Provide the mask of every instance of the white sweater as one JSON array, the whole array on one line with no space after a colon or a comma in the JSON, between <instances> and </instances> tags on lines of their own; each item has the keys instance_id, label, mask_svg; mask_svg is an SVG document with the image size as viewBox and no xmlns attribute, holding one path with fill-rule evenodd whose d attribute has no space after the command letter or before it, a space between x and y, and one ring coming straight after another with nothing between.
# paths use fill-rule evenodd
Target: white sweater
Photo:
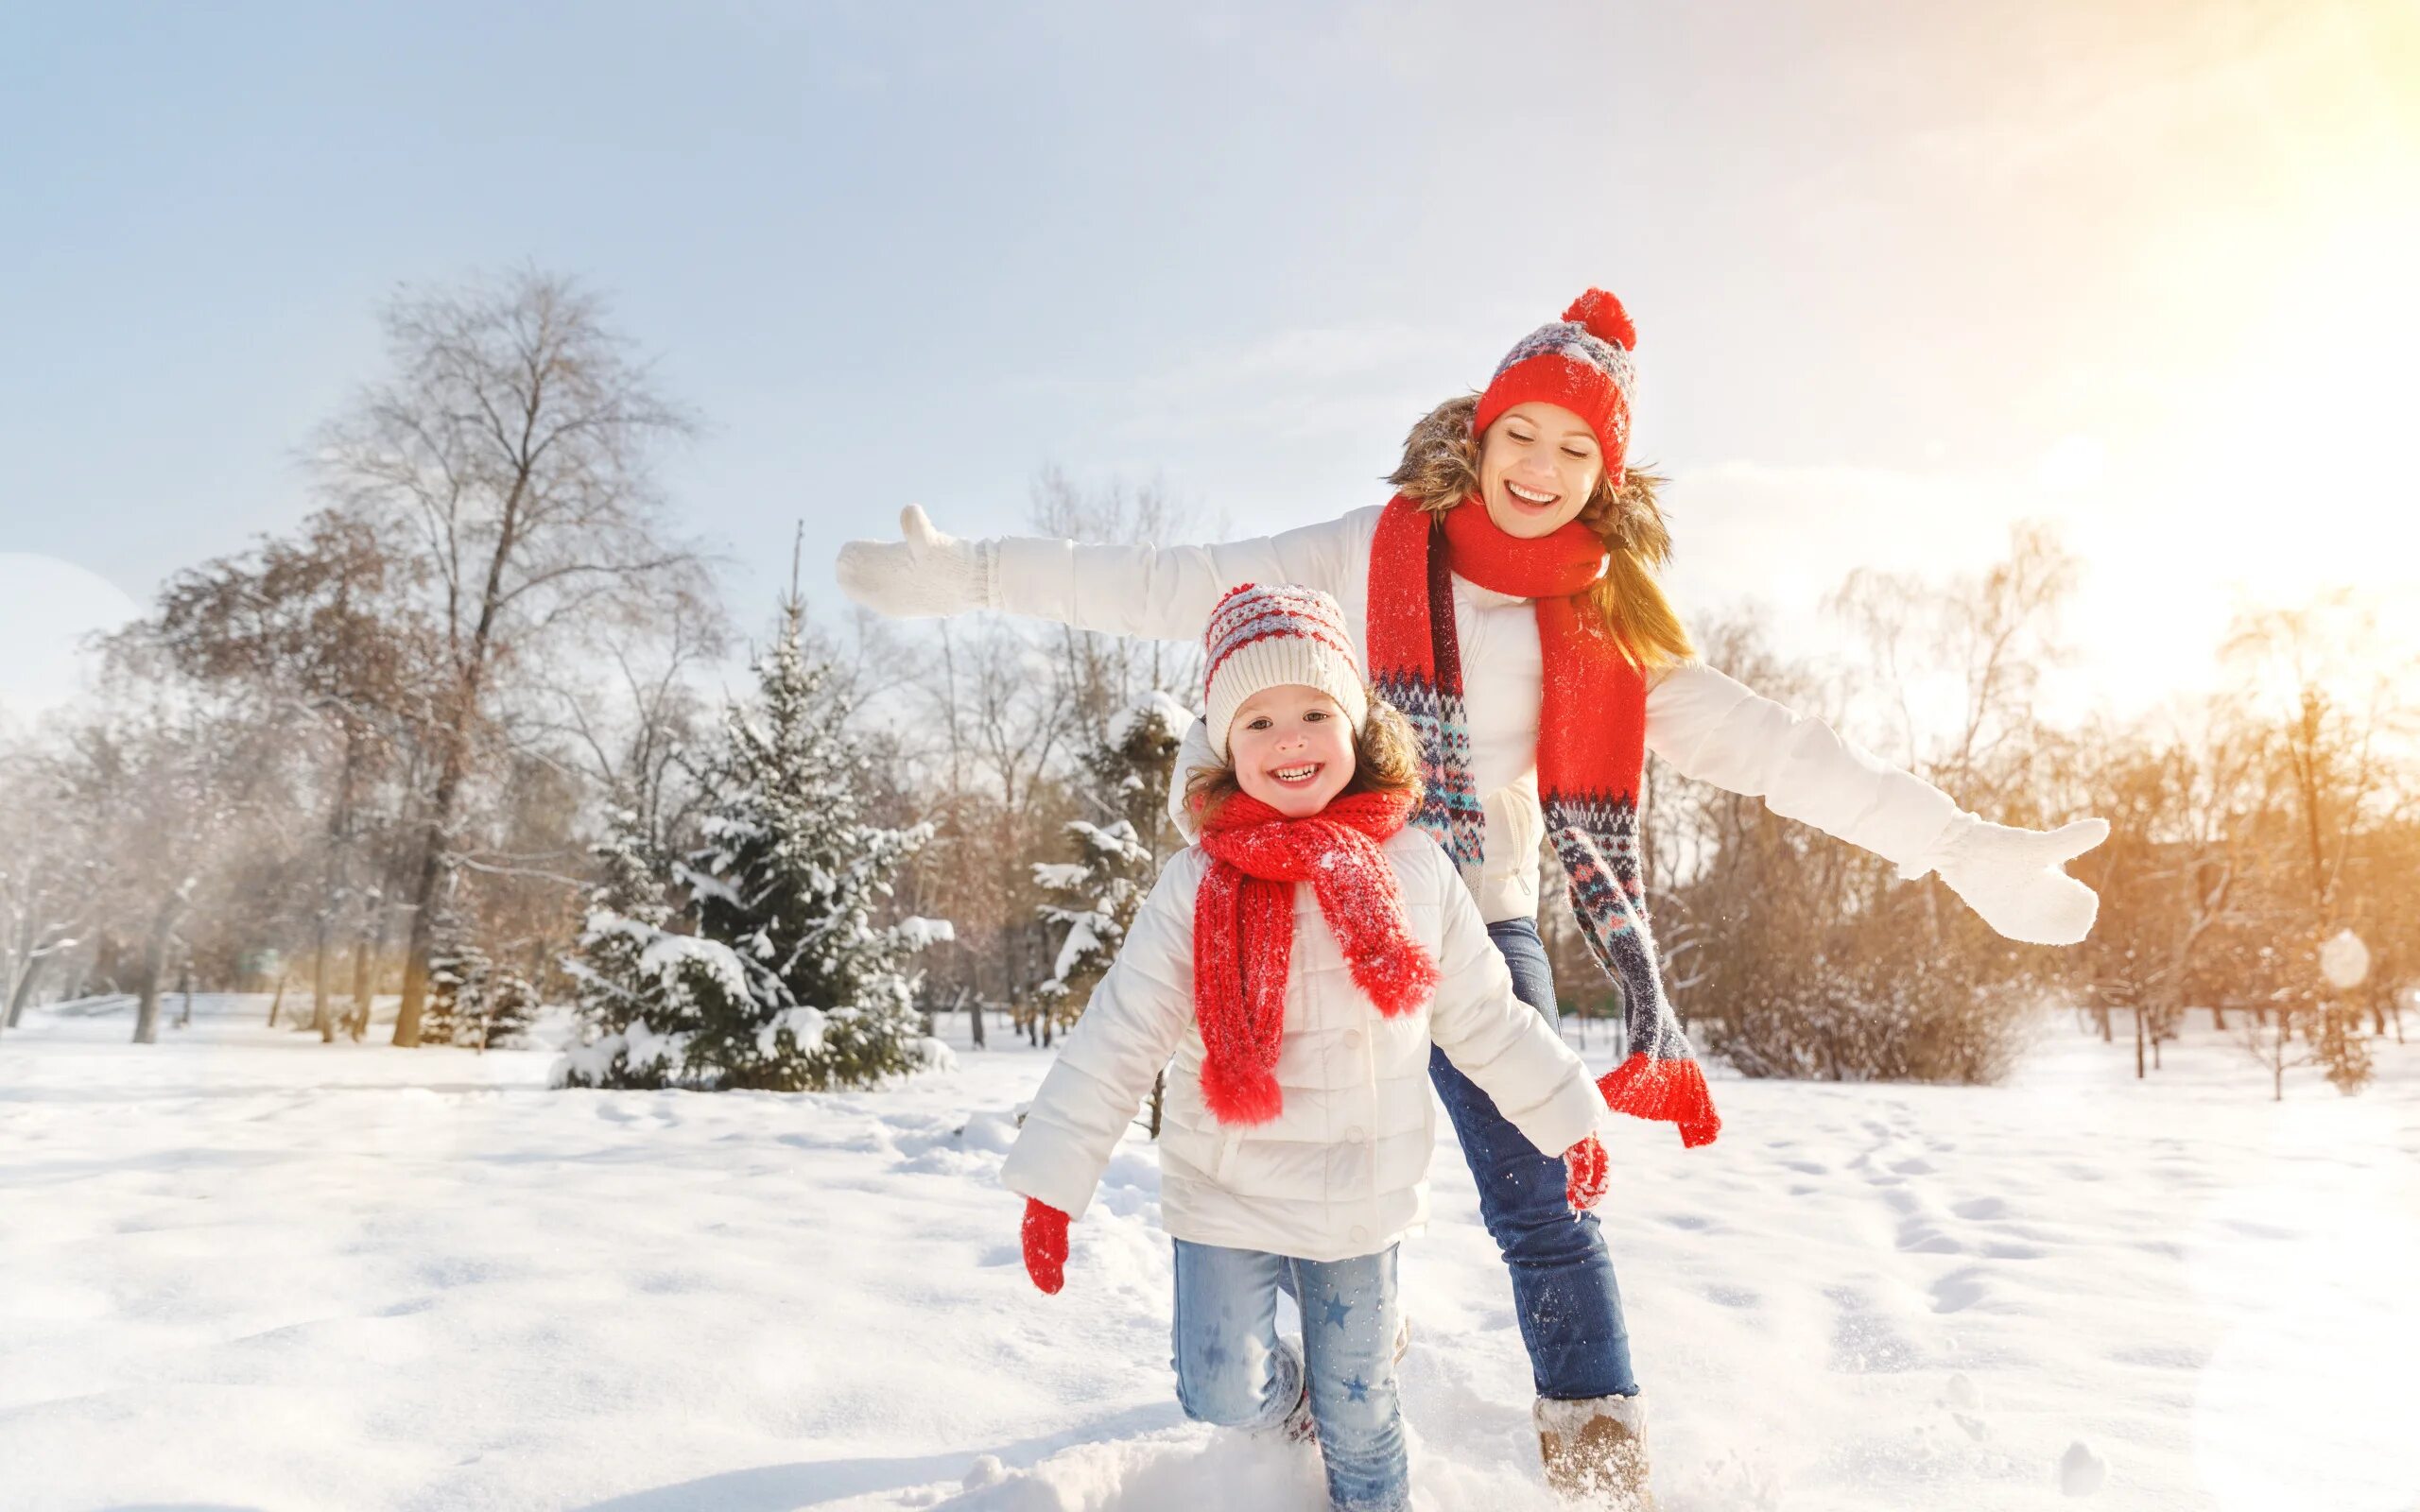
<instances>
[{"instance_id":1,"label":"white sweater","mask_svg":"<svg viewBox=\"0 0 2420 1512\"><path fill-rule=\"evenodd\" d=\"M1665 673L1648 691L1646 746L1685 776L1763 799L1775 814L1805 822L1906 868L1948 831L1959 808L1945 793L1842 738L1819 719L1801 715L1708 667L1692 663ZM1271 537L1208 546L1095 545L1011 538L996 542L991 597L1001 609L1098 630L1169 640L1197 639L1219 595L1241 582L1295 582L1336 595L1354 632L1359 664L1368 671L1367 591L1370 554L1382 505ZM1536 787L1535 755L1542 694L1542 659L1532 601L1491 592L1455 576L1452 585L1471 734L1473 776L1486 819L1485 862L1472 887L1482 915L1490 922L1536 915L1543 820Z\"/></svg>"},{"instance_id":2,"label":"white sweater","mask_svg":"<svg viewBox=\"0 0 2420 1512\"><path fill-rule=\"evenodd\" d=\"M1199 1086L1204 1048L1193 1017L1193 907L1207 856L1192 847L1170 859L1039 1091L1002 1173L1006 1186L1077 1216L1088 1206L1103 1170L1163 1065L1169 1069L1161 1145L1163 1225L1175 1239L1327 1261L1380 1252L1424 1220L1436 1111L1427 1074L1432 1039L1541 1152L1559 1156L1593 1131L1604 1106L1582 1063L1539 1014L1514 997L1509 972L1443 850L1409 828L1386 842L1412 934L1431 951L1440 979L1430 1006L1385 1018L1359 988L1309 886L1295 887L1295 925L1281 1051L1275 1071L1284 1105L1275 1120L1248 1127L1221 1125L1205 1109Z\"/></svg>"}]
</instances>

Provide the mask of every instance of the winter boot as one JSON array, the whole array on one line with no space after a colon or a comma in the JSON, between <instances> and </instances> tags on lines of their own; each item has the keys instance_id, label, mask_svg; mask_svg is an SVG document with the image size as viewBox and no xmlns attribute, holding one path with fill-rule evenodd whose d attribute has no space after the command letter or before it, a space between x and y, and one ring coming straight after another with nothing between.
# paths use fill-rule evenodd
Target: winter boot
<instances>
[{"instance_id":1,"label":"winter boot","mask_svg":"<svg viewBox=\"0 0 2420 1512\"><path fill-rule=\"evenodd\" d=\"M1608 1512L1656 1512L1644 1444L1643 1404L1638 1397L1610 1396L1578 1400L1538 1400L1533 1414L1548 1486L1562 1499L1578 1506Z\"/></svg>"},{"instance_id":2,"label":"winter boot","mask_svg":"<svg viewBox=\"0 0 2420 1512\"><path fill-rule=\"evenodd\" d=\"M1305 1443L1316 1446L1318 1439L1316 1423L1308 1395L1307 1380L1301 1397L1280 1424L1280 1432L1288 1443Z\"/></svg>"}]
</instances>

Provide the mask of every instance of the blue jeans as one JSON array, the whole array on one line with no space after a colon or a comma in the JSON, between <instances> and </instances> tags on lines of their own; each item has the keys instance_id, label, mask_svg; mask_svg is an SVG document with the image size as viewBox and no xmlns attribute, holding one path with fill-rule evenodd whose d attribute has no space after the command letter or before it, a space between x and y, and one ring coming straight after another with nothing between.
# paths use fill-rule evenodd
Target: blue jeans
<instances>
[{"instance_id":1,"label":"blue jeans","mask_svg":"<svg viewBox=\"0 0 2420 1512\"><path fill-rule=\"evenodd\" d=\"M1565 1168L1560 1155L1543 1155L1501 1115L1488 1095L1454 1068L1441 1050L1431 1049L1431 1075L1477 1183L1482 1217L1509 1267L1516 1313L1540 1397L1568 1400L1638 1393L1616 1278L1598 1220L1593 1213L1573 1220L1565 1204ZM1512 919L1489 925L1491 938L1509 965L1516 995L1553 1022L1559 1022L1550 966L1533 919Z\"/></svg>"},{"instance_id":2,"label":"blue jeans","mask_svg":"<svg viewBox=\"0 0 2420 1512\"><path fill-rule=\"evenodd\" d=\"M1188 1418L1219 1425L1251 1429L1274 1428L1301 1399L1305 1373L1332 1506L1341 1512L1403 1512L1409 1507L1408 1463L1392 1360L1397 1314L1396 1249L1338 1262L1315 1262L1242 1249L1197 1244L1174 1240L1175 1310L1173 1343L1179 1399ZM1296 1297L1304 1320L1303 1353L1276 1333L1276 1301L1281 1288Z\"/></svg>"}]
</instances>

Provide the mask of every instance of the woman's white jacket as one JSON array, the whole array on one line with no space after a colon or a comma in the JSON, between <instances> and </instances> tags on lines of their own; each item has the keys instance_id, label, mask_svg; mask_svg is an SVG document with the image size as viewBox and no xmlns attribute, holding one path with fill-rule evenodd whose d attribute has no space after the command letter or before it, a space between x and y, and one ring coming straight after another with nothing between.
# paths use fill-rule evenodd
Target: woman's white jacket
<instances>
[{"instance_id":1,"label":"woman's white jacket","mask_svg":"<svg viewBox=\"0 0 2420 1512\"><path fill-rule=\"evenodd\" d=\"M1386 1019L1358 988L1309 887L1298 885L1282 1046L1275 1072L1284 1104L1275 1120L1250 1127L1220 1125L1205 1108L1199 1087L1204 1048L1194 1021L1194 901L1208 860L1197 846L1176 854L1164 869L1037 1094L1002 1173L1006 1186L1079 1216L1163 1066L1168 1069L1161 1147L1163 1225L1175 1239L1326 1261L1379 1252L1424 1221L1436 1113L1427 1073L1432 1040L1540 1151L1558 1156L1593 1131L1604 1105L1584 1066L1541 1015L1514 997L1510 973L1448 857L1426 835L1408 828L1385 842L1412 934L1431 951L1440 980L1430 1005Z\"/></svg>"},{"instance_id":2,"label":"woman's white jacket","mask_svg":"<svg viewBox=\"0 0 2420 1512\"><path fill-rule=\"evenodd\" d=\"M1910 877L1929 868L1927 854L1951 830L1960 809L1946 794L1841 737L1820 719L1802 715L1710 668L1693 662L1664 674L1647 695L1646 747L1685 776L1765 800L1769 808L1893 861ZM1198 640L1219 595L1240 582L1293 582L1322 589L1340 600L1363 673L1368 672L1367 609L1371 550L1382 507L1371 507L1272 537L1207 546L1098 545L1010 538L991 542L985 597L994 608L1098 630L1169 640ZM1543 832L1535 768L1543 669L1532 601L1495 593L1455 576L1452 587L1471 737L1473 777L1485 815L1485 860L1468 884L1486 921L1533 917L1538 909L1538 858Z\"/></svg>"}]
</instances>

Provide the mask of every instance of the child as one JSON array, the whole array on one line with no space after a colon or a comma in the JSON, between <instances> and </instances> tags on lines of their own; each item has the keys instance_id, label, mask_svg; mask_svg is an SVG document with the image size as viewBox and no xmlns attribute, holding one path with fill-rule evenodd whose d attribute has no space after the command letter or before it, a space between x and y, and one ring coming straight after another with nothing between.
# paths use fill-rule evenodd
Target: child
<instances>
[{"instance_id":1,"label":"child","mask_svg":"<svg viewBox=\"0 0 2420 1512\"><path fill-rule=\"evenodd\" d=\"M1334 1507L1399 1510L1409 1503L1394 1366L1397 1241L1424 1221L1435 1117L1428 1078L1432 1040L1542 1153L1564 1155L1566 1199L1575 1214L1603 1194L1606 1159L1592 1131L1605 1104L1582 1065L1541 1015L1515 1000L1510 973L1448 856L1407 822L1419 794L1418 749L1400 715L1368 695L1337 601L1316 589L1243 585L1219 599L1207 628L1207 739L1219 765L1197 773L1188 790L1199 843L1170 859L1033 1103L1002 1177L1028 1199L1023 1239L1028 1274L1046 1294L1061 1289L1070 1217L1080 1215L1157 1073L1173 1057L1161 1143L1163 1215L1175 1247L1174 1363L1180 1401L1192 1418L1317 1436ZM1275 1333L1279 1290L1296 1297L1305 1330L1300 1351Z\"/></svg>"}]
</instances>

